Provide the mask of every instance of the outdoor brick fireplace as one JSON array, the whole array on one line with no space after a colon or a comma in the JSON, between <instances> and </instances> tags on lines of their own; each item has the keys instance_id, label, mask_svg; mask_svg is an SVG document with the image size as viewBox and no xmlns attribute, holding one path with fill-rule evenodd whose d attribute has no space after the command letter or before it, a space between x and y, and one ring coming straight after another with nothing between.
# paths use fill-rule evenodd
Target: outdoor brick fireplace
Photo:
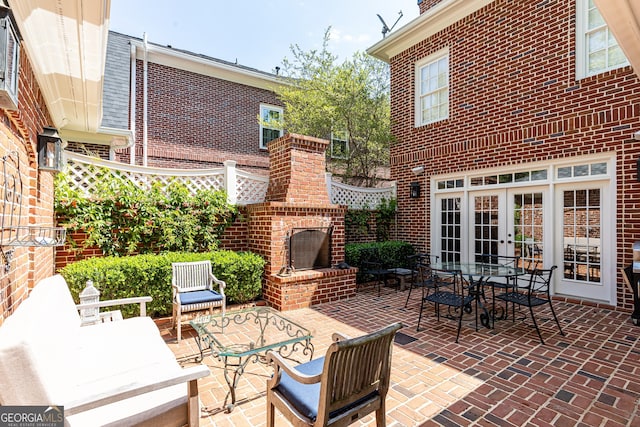
<instances>
[{"instance_id":1,"label":"outdoor brick fireplace","mask_svg":"<svg viewBox=\"0 0 640 427\"><path fill-rule=\"evenodd\" d=\"M270 161L270 178L265 202L248 206L249 249L265 257L267 261L263 291L263 296L270 305L280 310L290 310L340 299L355 295L356 286L355 277L357 269L353 268L341 269L331 268L345 260L345 222L346 206L334 205L330 203L325 174L325 152L329 141L295 134L288 134L283 137L269 143Z\"/></svg>"}]
</instances>

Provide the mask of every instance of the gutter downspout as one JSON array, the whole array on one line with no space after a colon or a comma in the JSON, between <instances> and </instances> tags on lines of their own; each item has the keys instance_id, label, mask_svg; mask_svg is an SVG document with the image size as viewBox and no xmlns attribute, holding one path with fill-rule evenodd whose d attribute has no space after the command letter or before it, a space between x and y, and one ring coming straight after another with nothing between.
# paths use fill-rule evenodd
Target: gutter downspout
<instances>
[{"instance_id":1,"label":"gutter downspout","mask_svg":"<svg viewBox=\"0 0 640 427\"><path fill-rule=\"evenodd\" d=\"M148 49L147 36L146 31L143 35L144 56L143 77L143 166L148 166L148 116L147 118L148 110Z\"/></svg>"},{"instance_id":2,"label":"gutter downspout","mask_svg":"<svg viewBox=\"0 0 640 427\"><path fill-rule=\"evenodd\" d=\"M136 132L136 86L137 88L136 79L137 74L136 69L137 64L136 57L136 49L135 45L131 44L130 75L130 123L129 127L132 133L134 141L130 149L130 164L135 166L136 146L135 142Z\"/></svg>"}]
</instances>

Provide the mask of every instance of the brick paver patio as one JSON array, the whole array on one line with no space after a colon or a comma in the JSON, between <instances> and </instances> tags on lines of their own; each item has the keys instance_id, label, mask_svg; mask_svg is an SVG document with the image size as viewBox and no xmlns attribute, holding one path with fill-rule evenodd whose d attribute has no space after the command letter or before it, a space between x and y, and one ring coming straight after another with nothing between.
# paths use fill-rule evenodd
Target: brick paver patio
<instances>
[{"instance_id":1,"label":"brick paver patio","mask_svg":"<svg viewBox=\"0 0 640 427\"><path fill-rule=\"evenodd\" d=\"M422 323L420 332L415 332L420 302L418 296L404 309L406 293L384 288L380 298L375 290L365 288L353 299L285 312L286 316L312 330L316 357L322 356L330 342L332 332L337 331L355 336L372 331L397 320L405 324L394 345L391 387L387 400L387 426L524 426L640 426L640 328L631 323L629 314L591 307L560 303L554 303L566 336L560 335L551 317L544 310L539 318L546 345L541 345L530 321L498 321L494 330L482 328L476 333L472 317L465 319L459 343L455 344L456 322L445 318L437 323L431 306L426 312L428 316ZM221 363L208 355L204 360L213 374L199 382L202 410L201 426L262 426L266 425L265 396L266 381L272 370L259 363L250 363L237 389L239 402L230 414L222 408L227 389ZM191 328L184 328L182 343L177 343L165 320L158 322L170 348L185 365L193 363L193 356L198 352ZM353 425L375 426L373 414ZM281 417L277 417L276 426L290 425Z\"/></svg>"}]
</instances>

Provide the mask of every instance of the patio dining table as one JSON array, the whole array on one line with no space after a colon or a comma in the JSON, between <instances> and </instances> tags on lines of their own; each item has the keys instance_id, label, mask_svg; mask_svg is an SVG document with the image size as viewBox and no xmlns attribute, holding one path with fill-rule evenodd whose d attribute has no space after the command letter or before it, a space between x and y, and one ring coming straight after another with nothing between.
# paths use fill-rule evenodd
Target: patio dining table
<instances>
[{"instance_id":1,"label":"patio dining table","mask_svg":"<svg viewBox=\"0 0 640 427\"><path fill-rule=\"evenodd\" d=\"M507 279L523 275L527 273L526 269L519 267L492 263L474 262L451 262L446 261L432 263L432 267L438 269L460 271L463 276L467 276L469 280L470 292L476 296L477 305L481 308L480 319L482 325L488 328L493 328L496 319L501 319L506 318L506 310L500 316L496 316L494 281L488 280L494 278L503 278L507 284ZM492 303L490 309L485 305L482 300L485 296L485 287L490 285L492 294Z\"/></svg>"}]
</instances>

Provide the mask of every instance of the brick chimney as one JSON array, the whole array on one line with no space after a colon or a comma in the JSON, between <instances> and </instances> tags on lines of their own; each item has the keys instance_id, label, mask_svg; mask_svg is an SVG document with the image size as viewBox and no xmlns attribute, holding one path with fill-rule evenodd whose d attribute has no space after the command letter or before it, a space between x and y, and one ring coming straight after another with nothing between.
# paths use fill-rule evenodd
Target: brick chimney
<instances>
[{"instance_id":1,"label":"brick chimney","mask_svg":"<svg viewBox=\"0 0 640 427\"><path fill-rule=\"evenodd\" d=\"M266 202L280 202L310 205L326 205L330 204L325 175L326 168L325 153L329 142L325 140L296 134L288 134L278 139L270 142L268 146L270 157L270 173L269 184L266 196Z\"/></svg>"},{"instance_id":2,"label":"brick chimney","mask_svg":"<svg viewBox=\"0 0 640 427\"><path fill-rule=\"evenodd\" d=\"M345 222L346 206L331 204L326 182L325 154L329 141L296 134L288 134L269 143L270 163L270 179L265 202L247 206L249 242L249 250L263 256L267 262L262 297L273 307L280 310L289 310L354 296L356 291L356 268L338 269L329 267L302 271L293 271L289 262L290 255L288 244L293 233L301 229L330 229L330 266L345 262Z\"/></svg>"}]
</instances>

